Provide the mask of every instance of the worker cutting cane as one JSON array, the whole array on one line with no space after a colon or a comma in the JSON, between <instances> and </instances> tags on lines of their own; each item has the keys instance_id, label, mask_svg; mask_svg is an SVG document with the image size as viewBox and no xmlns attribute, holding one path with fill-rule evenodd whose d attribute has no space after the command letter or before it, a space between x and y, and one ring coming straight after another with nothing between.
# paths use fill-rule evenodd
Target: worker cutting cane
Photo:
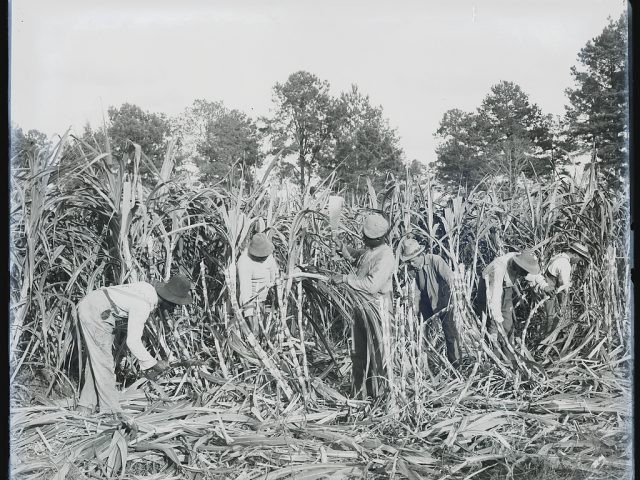
<instances>
[{"instance_id":1,"label":"worker cutting cane","mask_svg":"<svg viewBox=\"0 0 640 480\"><path fill-rule=\"evenodd\" d=\"M537 275L540 271L538 260L531 250L525 250L521 252L511 252L496 258L484 269L478 289L478 295L479 311L486 310L488 314L488 330L490 335L500 346L506 358L513 362L515 358L508 348L509 343L513 349L513 338L515 331L515 312L514 299L521 297L517 284L518 278L525 278L528 274Z\"/></svg>"},{"instance_id":2,"label":"worker cutting cane","mask_svg":"<svg viewBox=\"0 0 640 480\"><path fill-rule=\"evenodd\" d=\"M551 258L543 273L531 277L531 283L539 290L548 295L548 297L544 304L546 317L545 328L545 333L549 334L555 330L558 325L561 313L566 310L568 299L568 294L571 283L571 276L572 272L580 263L589 261L589 252L587 247L580 243L576 242L569 245L568 251L558 253Z\"/></svg>"},{"instance_id":3,"label":"worker cutting cane","mask_svg":"<svg viewBox=\"0 0 640 480\"><path fill-rule=\"evenodd\" d=\"M353 386L355 395L367 395L375 398L379 394L378 379L384 375L382 340L375 334L386 320L390 325L393 319L392 278L396 263L392 248L385 242L389 229L389 222L381 214L372 214L365 218L363 224L362 239L366 249L354 249L341 242L340 251L345 258L355 264L357 272L347 275L335 274L330 277L331 283L336 285L344 283L364 293L370 300L371 307L378 315L366 315L362 310L356 310L354 318L353 331L354 352L352 359ZM368 346L367 337L372 339L372 352Z\"/></svg>"},{"instance_id":4,"label":"worker cutting cane","mask_svg":"<svg viewBox=\"0 0 640 480\"><path fill-rule=\"evenodd\" d=\"M425 320L435 315L439 317L445 337L446 353L448 360L454 368L458 368L461 360L461 353L458 333L453 316L453 311L450 306L454 280L454 275L452 270L441 256L425 253L425 248L414 239L408 239L403 242L400 260L407 263L416 273L417 296L416 301L419 312Z\"/></svg>"},{"instance_id":5,"label":"worker cutting cane","mask_svg":"<svg viewBox=\"0 0 640 480\"><path fill-rule=\"evenodd\" d=\"M256 233L251 239L248 247L240 256L237 263L239 294L239 302L244 317L255 335L259 330L259 320L268 295L268 289L275 284L280 274L279 266L273 255L274 246L265 233Z\"/></svg>"},{"instance_id":6,"label":"worker cutting cane","mask_svg":"<svg viewBox=\"0 0 640 480\"><path fill-rule=\"evenodd\" d=\"M190 292L191 284L185 277L177 275L164 282L160 282L153 285L145 281L108 287L90 292L78 303L77 309L79 323L86 347L87 358L85 366L85 378L78 405L78 412L87 415L91 414L98 408L100 413L120 416L122 412L116 387L115 364L112 350L117 319L127 319L127 347L137 359L144 374L154 377L170 367L166 361L155 359L144 346L141 339L145 323L155 308L171 313L177 305L187 305L193 301Z\"/></svg>"}]
</instances>

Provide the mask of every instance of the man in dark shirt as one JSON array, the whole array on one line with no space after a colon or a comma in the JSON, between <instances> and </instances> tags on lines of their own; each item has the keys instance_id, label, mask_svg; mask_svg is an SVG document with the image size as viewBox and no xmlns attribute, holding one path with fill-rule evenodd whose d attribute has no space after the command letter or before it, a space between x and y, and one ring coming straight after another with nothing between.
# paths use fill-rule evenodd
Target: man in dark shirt
<instances>
[{"instance_id":1,"label":"man in dark shirt","mask_svg":"<svg viewBox=\"0 0 640 480\"><path fill-rule=\"evenodd\" d=\"M445 339L447 359L456 369L459 365L461 357L459 338L456 328L450 303L453 283L453 272L446 262L439 256L424 253L424 248L415 239L407 239L403 243L400 259L404 262L408 262L410 267L416 272L416 281L418 289L416 297L422 317L425 320L437 314L441 321Z\"/></svg>"}]
</instances>

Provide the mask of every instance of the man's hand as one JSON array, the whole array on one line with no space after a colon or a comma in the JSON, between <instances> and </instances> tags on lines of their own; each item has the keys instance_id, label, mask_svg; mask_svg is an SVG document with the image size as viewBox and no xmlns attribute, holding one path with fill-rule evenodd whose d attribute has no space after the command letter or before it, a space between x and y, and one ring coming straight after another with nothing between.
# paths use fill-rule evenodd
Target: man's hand
<instances>
[{"instance_id":1,"label":"man's hand","mask_svg":"<svg viewBox=\"0 0 640 480\"><path fill-rule=\"evenodd\" d=\"M333 243L334 243L334 248L335 252L341 256L346 260L350 262L354 260L350 253L349 252L347 247L347 243L342 240L338 239L335 239Z\"/></svg>"},{"instance_id":2,"label":"man's hand","mask_svg":"<svg viewBox=\"0 0 640 480\"><path fill-rule=\"evenodd\" d=\"M353 262L354 258L348 250L346 242L342 242L341 245L341 254L345 260L349 262Z\"/></svg>"},{"instance_id":3,"label":"man's hand","mask_svg":"<svg viewBox=\"0 0 640 480\"><path fill-rule=\"evenodd\" d=\"M169 369L171 367L170 366L169 362L161 359L160 361L159 359L154 367L151 367L163 372Z\"/></svg>"},{"instance_id":4,"label":"man's hand","mask_svg":"<svg viewBox=\"0 0 640 480\"><path fill-rule=\"evenodd\" d=\"M136 437L138 433L138 428L137 424L134 419L134 418L122 412L116 412L112 415L115 421L121 423L123 428L131 432L134 437Z\"/></svg>"},{"instance_id":5,"label":"man's hand","mask_svg":"<svg viewBox=\"0 0 640 480\"><path fill-rule=\"evenodd\" d=\"M548 295L552 295L555 294L555 288L550 286L547 286L543 288L544 293Z\"/></svg>"},{"instance_id":6,"label":"man's hand","mask_svg":"<svg viewBox=\"0 0 640 480\"><path fill-rule=\"evenodd\" d=\"M151 380L155 380L159 375L168 370L170 366L168 362L163 360L158 360L156 364L152 367L148 369L143 372L146 377Z\"/></svg>"},{"instance_id":7,"label":"man's hand","mask_svg":"<svg viewBox=\"0 0 640 480\"><path fill-rule=\"evenodd\" d=\"M332 274L329 278L329 283L333 285L336 285L344 283L343 276L342 274Z\"/></svg>"}]
</instances>

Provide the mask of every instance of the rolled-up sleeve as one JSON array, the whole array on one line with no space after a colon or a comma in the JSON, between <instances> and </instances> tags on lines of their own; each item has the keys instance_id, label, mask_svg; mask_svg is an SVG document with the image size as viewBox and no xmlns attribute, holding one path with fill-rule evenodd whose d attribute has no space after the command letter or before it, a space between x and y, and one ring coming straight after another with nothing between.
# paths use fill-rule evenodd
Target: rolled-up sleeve
<instances>
[{"instance_id":1,"label":"rolled-up sleeve","mask_svg":"<svg viewBox=\"0 0 640 480\"><path fill-rule=\"evenodd\" d=\"M364 291L370 294L374 295L380 292L391 277L395 268L395 260L393 255L384 255L377 261L373 263L368 271L364 276L360 277L355 274L350 274L346 276L346 283L355 289Z\"/></svg>"},{"instance_id":2,"label":"rolled-up sleeve","mask_svg":"<svg viewBox=\"0 0 640 480\"><path fill-rule=\"evenodd\" d=\"M127 338L126 342L127 346L131 352L139 361L142 370L146 370L154 366L157 362L144 346L142 342L142 336L145 324L151 312L152 308L144 302L140 302L134 306L130 307L128 314L128 321Z\"/></svg>"}]
</instances>

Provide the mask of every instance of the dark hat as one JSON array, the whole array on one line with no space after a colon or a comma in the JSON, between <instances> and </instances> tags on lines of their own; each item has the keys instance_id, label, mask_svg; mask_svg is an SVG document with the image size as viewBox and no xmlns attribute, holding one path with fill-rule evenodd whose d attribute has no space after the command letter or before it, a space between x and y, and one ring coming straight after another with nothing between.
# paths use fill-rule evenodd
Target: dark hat
<instances>
[{"instance_id":1,"label":"dark hat","mask_svg":"<svg viewBox=\"0 0 640 480\"><path fill-rule=\"evenodd\" d=\"M273 244L267 237L265 233L256 233L251 239L249 244L248 251L249 254L256 257L267 257L273 252L274 248Z\"/></svg>"},{"instance_id":2,"label":"dark hat","mask_svg":"<svg viewBox=\"0 0 640 480\"><path fill-rule=\"evenodd\" d=\"M382 215L374 213L368 216L364 219L363 226L363 232L365 236L371 239L377 239L382 237L388 233L389 227L389 223Z\"/></svg>"},{"instance_id":3,"label":"dark hat","mask_svg":"<svg viewBox=\"0 0 640 480\"><path fill-rule=\"evenodd\" d=\"M155 288L158 295L165 300L180 305L184 305L192 303L192 297L190 293L191 284L188 279L181 275L177 275L170 278L168 282L159 282L155 284Z\"/></svg>"},{"instance_id":4,"label":"dark hat","mask_svg":"<svg viewBox=\"0 0 640 480\"><path fill-rule=\"evenodd\" d=\"M569 246L570 250L571 250L587 260L589 259L589 253L588 248L584 245L580 243L576 242L574 242Z\"/></svg>"},{"instance_id":5,"label":"dark hat","mask_svg":"<svg viewBox=\"0 0 640 480\"><path fill-rule=\"evenodd\" d=\"M407 261L419 255L425 250L424 246L420 245L415 239L407 239L403 242L402 249L400 255L400 261Z\"/></svg>"},{"instance_id":6,"label":"dark hat","mask_svg":"<svg viewBox=\"0 0 640 480\"><path fill-rule=\"evenodd\" d=\"M540 269L537 257L533 253L530 249L525 249L520 253L514 256L513 258L516 264L528 272L528 273L536 275L540 272Z\"/></svg>"}]
</instances>

